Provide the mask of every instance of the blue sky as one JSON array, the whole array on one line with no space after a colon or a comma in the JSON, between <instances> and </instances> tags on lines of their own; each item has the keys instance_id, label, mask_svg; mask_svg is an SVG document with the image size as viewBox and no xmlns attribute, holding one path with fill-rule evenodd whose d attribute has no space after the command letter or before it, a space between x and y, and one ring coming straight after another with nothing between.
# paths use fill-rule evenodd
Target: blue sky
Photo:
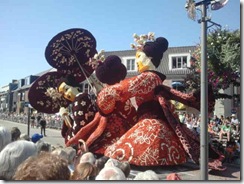
<instances>
[{"instance_id":1,"label":"blue sky","mask_svg":"<svg viewBox=\"0 0 244 184\"><path fill-rule=\"evenodd\" d=\"M130 50L130 43L133 43L132 33L143 34L150 32L155 32L156 37L162 36L167 38L169 42L169 47L194 45L200 42L201 28L200 24L188 18L185 8L185 0L116 0L42 0L38 1L28 0L0 0L0 54L1 58L0 87L8 84L14 79L20 79L30 75L34 75L52 67L46 61L44 56L45 48L53 36L67 29L74 28L81 28L89 30L94 36L97 42L97 50L103 49L107 51ZM211 15L211 20L225 27L227 25L230 30L240 29L240 1L236 0L229 0L226 6L220 10L214 11L208 10L208 15Z\"/></svg>"}]
</instances>

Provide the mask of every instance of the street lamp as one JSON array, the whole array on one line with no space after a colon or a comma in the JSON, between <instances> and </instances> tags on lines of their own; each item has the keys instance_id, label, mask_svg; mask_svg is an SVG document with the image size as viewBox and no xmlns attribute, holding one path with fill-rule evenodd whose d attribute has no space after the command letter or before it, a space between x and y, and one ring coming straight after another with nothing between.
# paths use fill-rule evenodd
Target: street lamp
<instances>
[{"instance_id":1,"label":"street lamp","mask_svg":"<svg viewBox=\"0 0 244 184\"><path fill-rule=\"evenodd\" d=\"M201 19L197 21L199 22L197 23L201 23L201 81L201 105L200 110L201 114L201 118L200 141L200 164L201 176L201 180L208 180L208 150L209 152L208 145L208 75L207 68L208 70L207 57L207 31L208 27L207 26L207 22L211 22L213 26L214 25L221 26L211 21L209 17L207 17L207 9L210 4L212 10L217 10L225 6L225 4L229 1L227 0L203 0L196 3L195 2L194 0L188 0L185 6L188 12L188 17L195 21L196 17L196 8L200 7L201 9Z\"/></svg>"}]
</instances>

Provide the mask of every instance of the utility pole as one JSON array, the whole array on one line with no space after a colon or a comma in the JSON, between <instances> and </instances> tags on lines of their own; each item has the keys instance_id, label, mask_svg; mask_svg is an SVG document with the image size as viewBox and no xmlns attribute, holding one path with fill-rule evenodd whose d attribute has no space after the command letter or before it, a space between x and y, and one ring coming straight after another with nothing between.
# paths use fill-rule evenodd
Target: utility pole
<instances>
[{"instance_id":1,"label":"utility pole","mask_svg":"<svg viewBox=\"0 0 244 184\"><path fill-rule=\"evenodd\" d=\"M207 26L207 5L203 2L201 6L202 13L201 22L201 105L200 109L201 113L201 119L200 140L200 146L201 144L200 151L200 158L201 158L200 162L201 176L201 180L208 180L208 151L209 153L208 146L208 117L208 75L207 68L208 70L207 55Z\"/></svg>"},{"instance_id":2,"label":"utility pole","mask_svg":"<svg viewBox=\"0 0 244 184\"><path fill-rule=\"evenodd\" d=\"M229 0L203 0L196 3L195 2L194 0L187 0L187 2L185 6L189 14L188 15L191 19L195 20L195 14L196 16L195 9L199 7L200 7L201 15L201 19L197 21L202 24L201 25L201 77L200 82L201 88L200 86L201 92L201 104L200 111L201 115L200 144L200 164L201 176L201 180L208 180L208 158L209 152L208 145L209 147L208 134L208 74L207 51L207 31L209 27L207 26L207 22L213 23L211 24L214 25L221 27L220 25L213 22L207 16L207 9L210 4L211 4L211 9L213 10L217 10L225 6L228 1Z\"/></svg>"}]
</instances>

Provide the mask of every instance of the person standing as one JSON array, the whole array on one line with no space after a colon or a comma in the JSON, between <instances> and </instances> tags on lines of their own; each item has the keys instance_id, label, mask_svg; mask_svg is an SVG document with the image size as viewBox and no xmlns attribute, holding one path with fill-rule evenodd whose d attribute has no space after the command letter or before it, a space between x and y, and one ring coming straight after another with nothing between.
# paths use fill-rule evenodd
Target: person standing
<instances>
[{"instance_id":1,"label":"person standing","mask_svg":"<svg viewBox=\"0 0 244 184\"><path fill-rule=\"evenodd\" d=\"M239 132L239 125L240 123L236 116L236 114L232 114L231 117L231 124L235 126L236 127L236 131Z\"/></svg>"},{"instance_id":2,"label":"person standing","mask_svg":"<svg viewBox=\"0 0 244 184\"><path fill-rule=\"evenodd\" d=\"M40 113L38 114L36 120L37 118L37 122L36 127L38 128L40 126L41 114Z\"/></svg>"},{"instance_id":3,"label":"person standing","mask_svg":"<svg viewBox=\"0 0 244 184\"><path fill-rule=\"evenodd\" d=\"M35 118L34 114L32 114L30 120L31 118L31 127L34 128L35 124Z\"/></svg>"},{"instance_id":4,"label":"person standing","mask_svg":"<svg viewBox=\"0 0 244 184\"><path fill-rule=\"evenodd\" d=\"M43 134L43 132L45 137L46 135L46 121L44 117L42 117L40 121L41 131L42 136Z\"/></svg>"}]
</instances>

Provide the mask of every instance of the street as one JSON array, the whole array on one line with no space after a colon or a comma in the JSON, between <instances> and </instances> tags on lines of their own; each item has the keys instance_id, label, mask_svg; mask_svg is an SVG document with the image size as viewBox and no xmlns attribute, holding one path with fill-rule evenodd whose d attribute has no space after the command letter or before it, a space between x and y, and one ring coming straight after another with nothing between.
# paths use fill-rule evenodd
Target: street
<instances>
[{"instance_id":1,"label":"street","mask_svg":"<svg viewBox=\"0 0 244 184\"><path fill-rule=\"evenodd\" d=\"M60 130L53 129L47 128L46 131L47 137L43 137L43 140L53 145L60 145L64 146L64 139L62 138ZM9 121L1 120L0 118L0 126L4 126L10 129L13 127L18 127L20 129L21 133L23 133L27 134L28 130L28 128L27 124L18 123ZM41 131L40 127L38 128L31 128L30 126L30 137L35 133L41 133Z\"/></svg>"},{"instance_id":2,"label":"street","mask_svg":"<svg viewBox=\"0 0 244 184\"><path fill-rule=\"evenodd\" d=\"M149 168L143 167L133 167L132 165L132 169L129 178L130 179L134 178L135 175L139 172L147 170L153 170L159 175L160 179L165 179L167 175L168 174L173 173L177 173L182 179L183 180L200 180L200 170L199 166L190 161L185 164L180 165L176 166L169 166L147 167ZM225 171L209 171L208 180L239 180L240 182L240 165L236 165L224 163L223 165L228 167ZM47 128L46 132L47 136L48 137L43 137L43 140L53 145L60 145L64 146L64 140L61 135L60 130L58 130ZM4 126L10 129L15 126L19 128L21 132L27 134L28 129L27 124L23 124L9 121L1 120L0 118L0 126ZM35 133L40 133L40 128L31 128L30 126L30 136L34 134Z\"/></svg>"}]
</instances>

